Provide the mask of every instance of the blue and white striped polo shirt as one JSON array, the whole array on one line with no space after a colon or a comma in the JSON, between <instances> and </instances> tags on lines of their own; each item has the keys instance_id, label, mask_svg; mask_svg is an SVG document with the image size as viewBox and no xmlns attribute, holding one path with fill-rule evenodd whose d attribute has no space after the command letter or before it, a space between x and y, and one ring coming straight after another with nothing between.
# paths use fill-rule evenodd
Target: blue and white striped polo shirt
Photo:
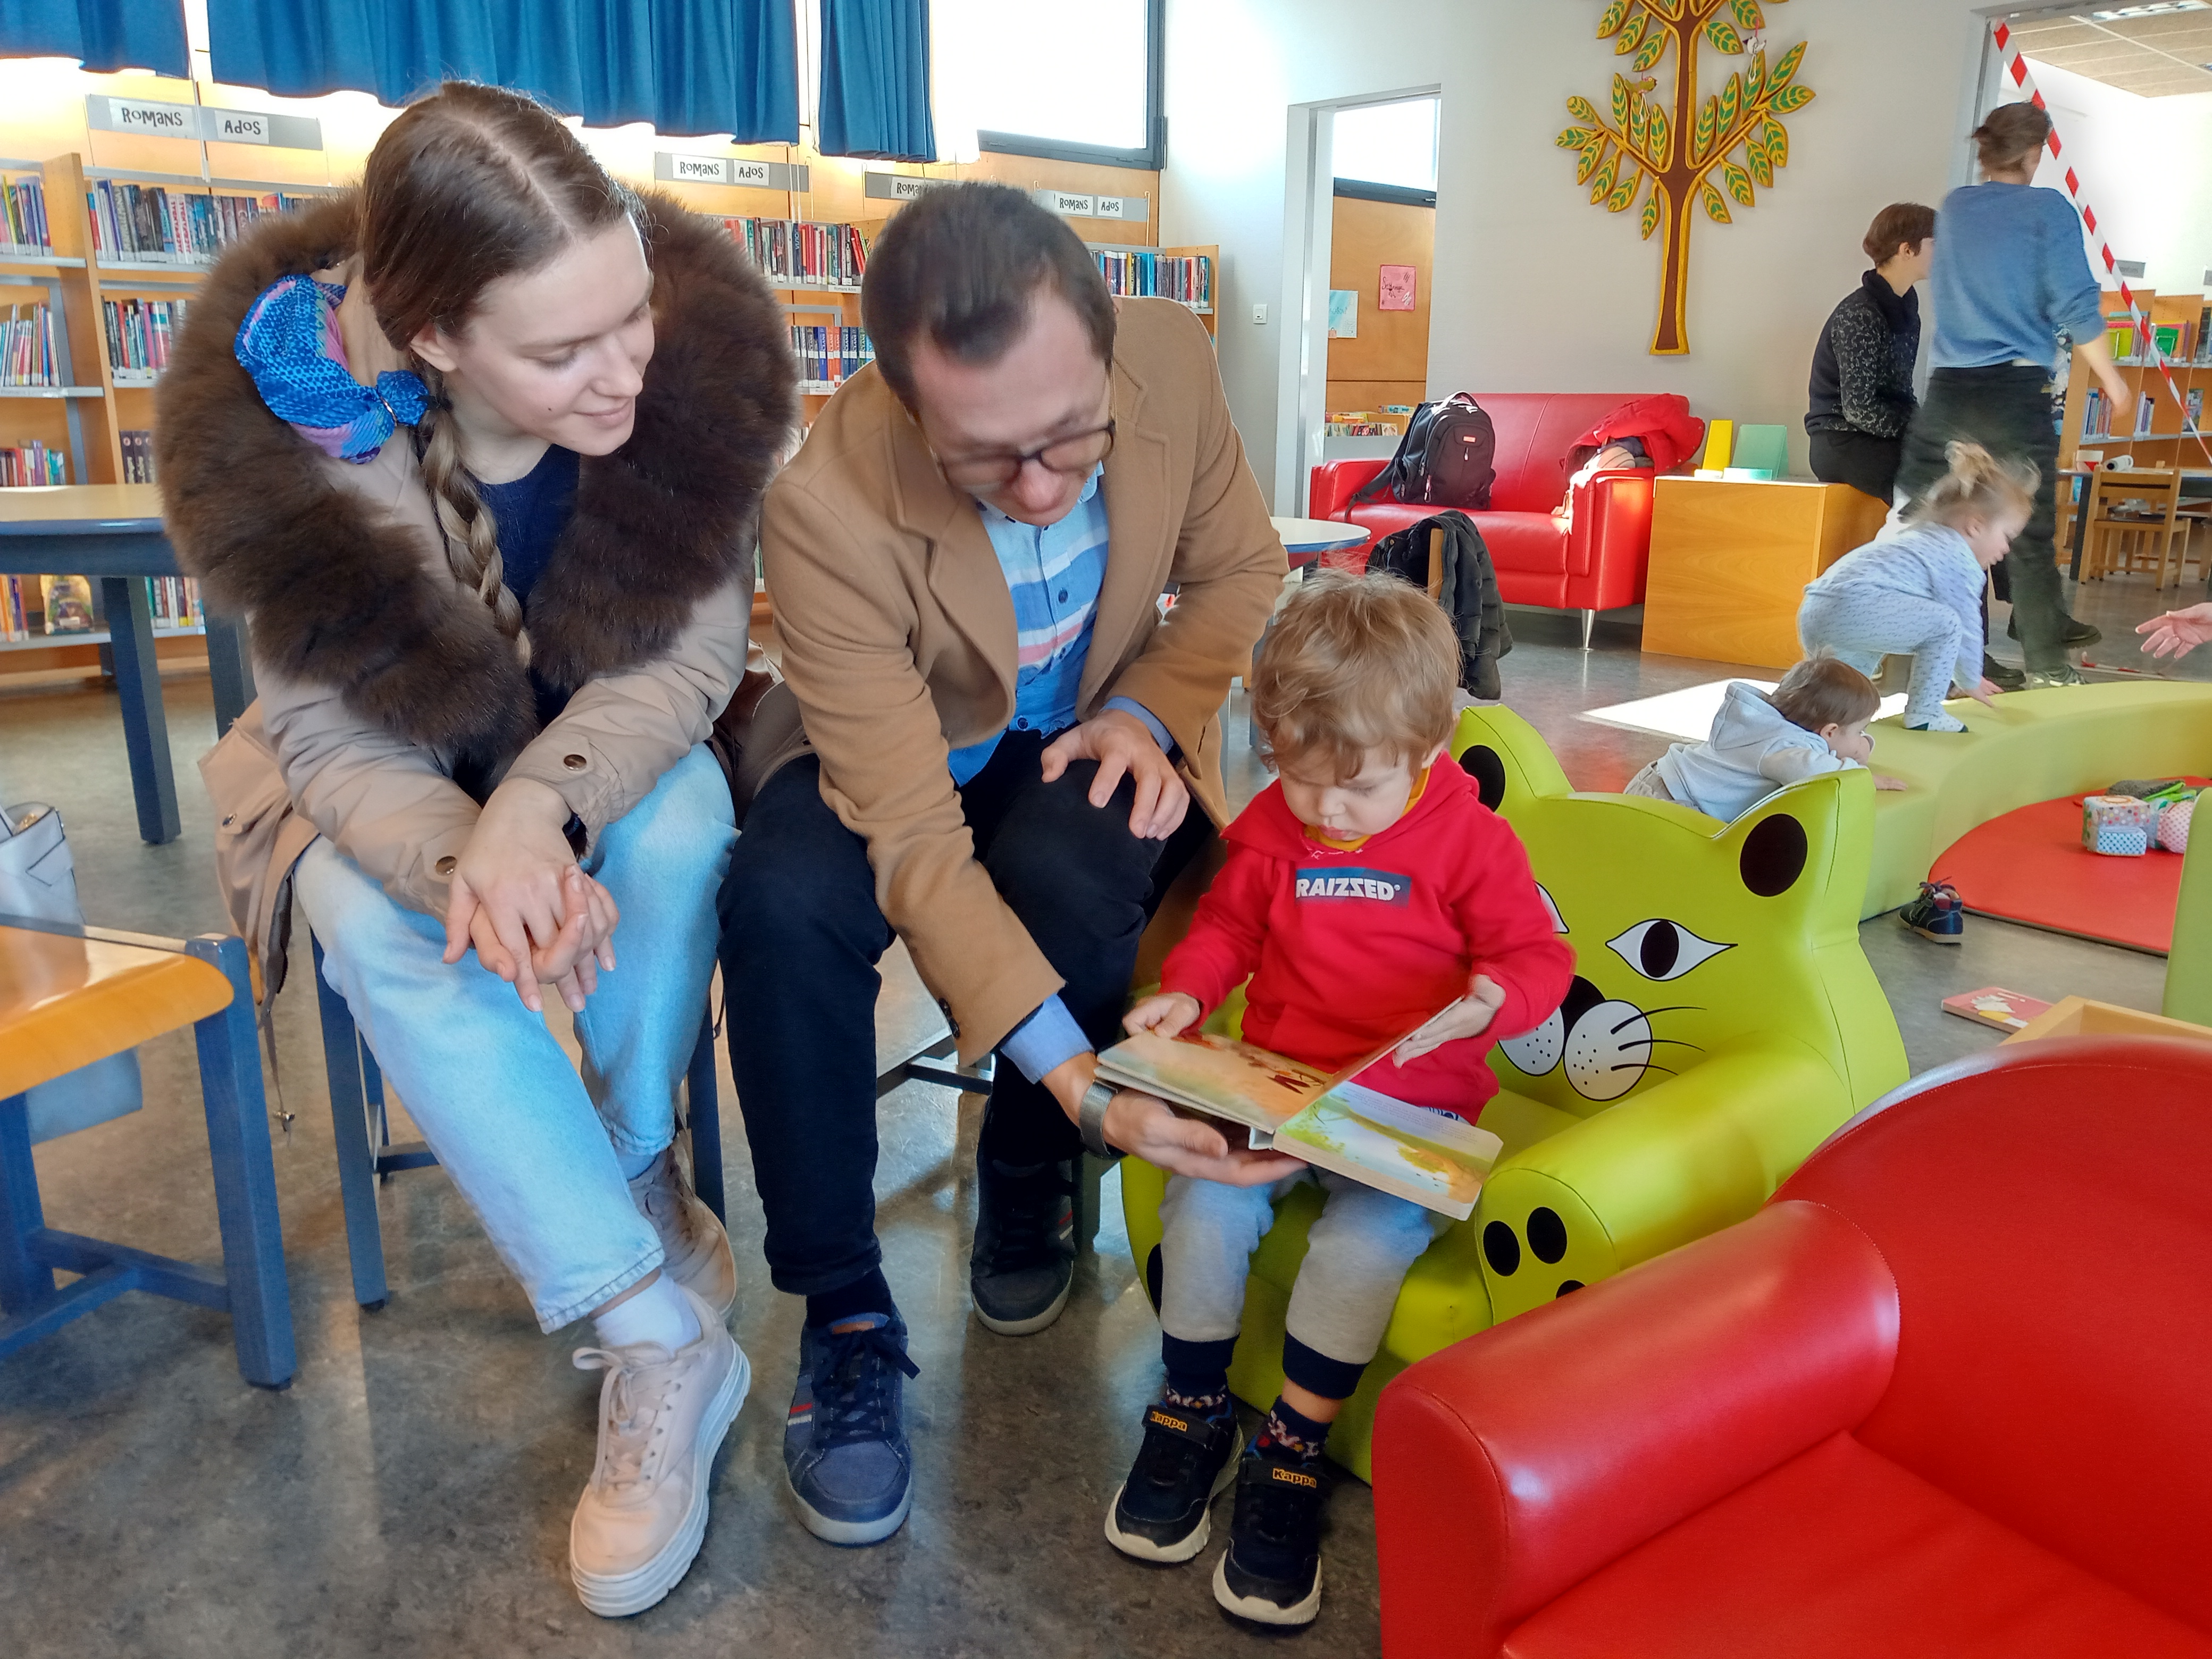
<instances>
[{"instance_id":1,"label":"blue and white striped polo shirt","mask_svg":"<svg viewBox=\"0 0 2212 1659\"><path fill-rule=\"evenodd\" d=\"M1009 586L1016 618L1018 663L1012 729L1054 733L1077 724L1077 704L1107 560L1109 531L1102 488L1103 465L1093 468L1074 507L1054 525L1039 526L1015 520L987 502L977 506ZM956 785L964 785L983 769L1004 732L950 753L950 769Z\"/></svg>"}]
</instances>

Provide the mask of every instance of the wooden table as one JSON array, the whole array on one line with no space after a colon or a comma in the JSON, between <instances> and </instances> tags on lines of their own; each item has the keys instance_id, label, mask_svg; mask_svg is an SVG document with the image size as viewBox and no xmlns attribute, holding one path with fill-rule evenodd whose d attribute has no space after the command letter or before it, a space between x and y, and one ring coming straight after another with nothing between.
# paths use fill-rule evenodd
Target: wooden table
<instances>
[{"instance_id":1,"label":"wooden table","mask_svg":"<svg viewBox=\"0 0 2212 1659\"><path fill-rule=\"evenodd\" d=\"M121 698L125 736L142 839L156 845L175 838L181 830L145 577L181 575L161 520L158 487L146 483L0 489L0 574L79 574L100 581L108 623L114 676ZM205 627L219 738L254 697L244 619L219 617L209 610Z\"/></svg>"},{"instance_id":2,"label":"wooden table","mask_svg":"<svg viewBox=\"0 0 2212 1659\"><path fill-rule=\"evenodd\" d=\"M1642 646L1644 652L1785 669L1802 656L1796 621L1805 586L1845 553L1873 539L1887 514L1886 504L1846 485L1780 480L1739 482L1661 476L1656 482Z\"/></svg>"}]
</instances>

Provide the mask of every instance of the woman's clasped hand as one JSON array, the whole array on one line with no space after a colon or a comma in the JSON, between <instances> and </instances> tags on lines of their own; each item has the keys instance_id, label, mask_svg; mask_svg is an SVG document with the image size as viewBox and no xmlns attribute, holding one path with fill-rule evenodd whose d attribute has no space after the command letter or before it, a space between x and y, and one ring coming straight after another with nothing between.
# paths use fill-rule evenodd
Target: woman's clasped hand
<instances>
[{"instance_id":1,"label":"woman's clasped hand","mask_svg":"<svg viewBox=\"0 0 2212 1659\"><path fill-rule=\"evenodd\" d=\"M550 983L572 1012L580 1012L597 987L597 974L617 965L611 936L619 918L618 908L605 887L580 869L562 831L569 810L557 792L535 781L512 778L492 793L455 868L447 918L446 963L455 963L473 946L482 966L511 983L532 1012L543 1012L542 987Z\"/></svg>"}]
</instances>

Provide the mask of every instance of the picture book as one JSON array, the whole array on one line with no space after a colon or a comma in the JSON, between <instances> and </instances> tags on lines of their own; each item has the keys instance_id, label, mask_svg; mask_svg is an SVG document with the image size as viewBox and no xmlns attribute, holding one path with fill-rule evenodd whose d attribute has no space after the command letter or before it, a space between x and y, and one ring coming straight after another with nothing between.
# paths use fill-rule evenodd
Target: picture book
<instances>
[{"instance_id":1,"label":"picture book","mask_svg":"<svg viewBox=\"0 0 2212 1659\"><path fill-rule=\"evenodd\" d=\"M2051 1003L1999 988L1985 988L1942 1000L1943 1011L2003 1030L2018 1030L2050 1009Z\"/></svg>"},{"instance_id":2,"label":"picture book","mask_svg":"<svg viewBox=\"0 0 2212 1659\"><path fill-rule=\"evenodd\" d=\"M46 634L50 635L91 632L95 627L89 581L82 575L44 575L40 578Z\"/></svg>"},{"instance_id":3,"label":"picture book","mask_svg":"<svg viewBox=\"0 0 2212 1659\"><path fill-rule=\"evenodd\" d=\"M1142 1033L1119 1042L1099 1057L1100 1079L1249 1128L1255 1148L1269 1147L1461 1220L1470 1215L1484 1180L1503 1150L1498 1136L1455 1117L1401 1102L1355 1079L1390 1053L1410 1032L1334 1075L1261 1048L1195 1030L1170 1039Z\"/></svg>"}]
</instances>

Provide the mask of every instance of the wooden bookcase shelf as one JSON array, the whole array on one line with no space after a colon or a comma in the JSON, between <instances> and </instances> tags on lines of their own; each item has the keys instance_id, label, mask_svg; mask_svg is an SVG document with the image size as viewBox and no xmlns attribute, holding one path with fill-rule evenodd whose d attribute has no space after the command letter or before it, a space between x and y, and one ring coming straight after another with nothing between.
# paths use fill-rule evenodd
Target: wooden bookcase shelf
<instances>
[{"instance_id":1,"label":"wooden bookcase shelf","mask_svg":"<svg viewBox=\"0 0 2212 1659\"><path fill-rule=\"evenodd\" d=\"M2168 361L2175 385L2184 397L2185 407L2177 407L2166 391L2164 378L2146 351L2115 363L2120 374L2150 412L2148 430L2139 428L2140 416L2131 414L2129 429L2120 432L2087 432L2091 392L2100 389L2077 350L2069 374L2061 427L2060 466L2071 468L2081 448L2101 452L2107 459L2130 454L2140 467L2154 470L2212 466L2198 443L2198 432L2212 444L2212 361L2206 361L2202 331L2209 296L2200 293L2160 295L2139 289L2134 291L2153 328L2176 325L2181 331L2181 346ZM2193 392L2203 411L2193 428L2185 426L2185 403ZM2107 319L2125 313L2117 291L2104 295Z\"/></svg>"}]
</instances>

